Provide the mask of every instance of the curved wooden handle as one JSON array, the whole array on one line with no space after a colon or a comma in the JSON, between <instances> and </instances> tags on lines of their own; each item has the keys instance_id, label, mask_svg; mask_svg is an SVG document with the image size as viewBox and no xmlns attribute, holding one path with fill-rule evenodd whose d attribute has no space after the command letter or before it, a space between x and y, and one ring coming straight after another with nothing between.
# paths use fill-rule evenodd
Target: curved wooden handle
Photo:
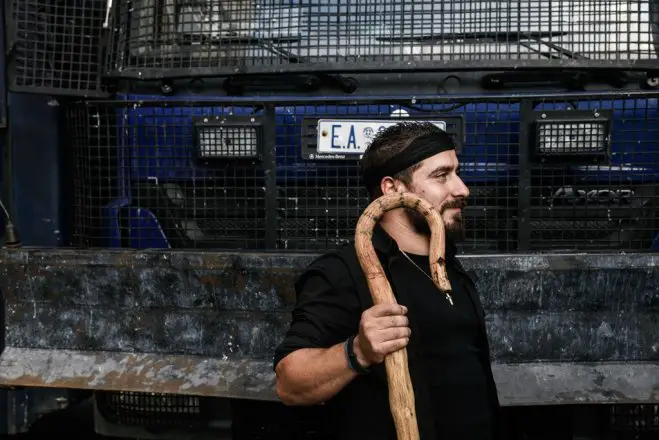
<instances>
[{"instance_id":1,"label":"curved wooden handle","mask_svg":"<svg viewBox=\"0 0 659 440\"><path fill-rule=\"evenodd\" d=\"M413 209L421 213L429 224L431 235L429 258L433 281L441 291L448 292L452 289L446 273L445 262L445 240L444 225L440 215L428 202L411 193L396 193L382 196L371 203L360 217L356 228L355 243L358 259L365 275L374 304L396 303L391 287L372 245L373 229L384 213L390 210L405 207ZM414 395L408 365L407 349L403 348L387 356L385 362L389 391L389 404L396 428L398 440L420 440L417 422Z\"/></svg>"}]
</instances>

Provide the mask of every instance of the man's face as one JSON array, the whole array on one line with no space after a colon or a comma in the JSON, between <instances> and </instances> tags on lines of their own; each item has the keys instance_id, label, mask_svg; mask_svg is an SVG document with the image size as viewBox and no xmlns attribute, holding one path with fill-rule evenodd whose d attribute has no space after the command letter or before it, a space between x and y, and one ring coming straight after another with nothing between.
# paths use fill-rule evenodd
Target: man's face
<instances>
[{"instance_id":1,"label":"man's face","mask_svg":"<svg viewBox=\"0 0 659 440\"><path fill-rule=\"evenodd\" d=\"M469 196L469 191L467 187L459 176L459 161L454 150L443 152L428 158L422 162L420 167L413 173L411 183L406 189L425 199L439 211L444 221L446 237L456 242L462 241L464 237L464 225L462 215L462 211ZM417 232L430 235L430 230L423 215L413 210L406 210Z\"/></svg>"}]
</instances>

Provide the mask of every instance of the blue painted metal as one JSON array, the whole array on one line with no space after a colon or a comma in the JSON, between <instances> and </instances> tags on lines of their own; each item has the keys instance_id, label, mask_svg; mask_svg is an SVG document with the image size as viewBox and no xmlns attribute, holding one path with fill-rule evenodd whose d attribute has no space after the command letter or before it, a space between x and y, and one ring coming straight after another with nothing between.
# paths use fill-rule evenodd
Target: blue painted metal
<instances>
[{"instance_id":1,"label":"blue painted metal","mask_svg":"<svg viewBox=\"0 0 659 440\"><path fill-rule=\"evenodd\" d=\"M462 177L468 182L490 182L506 178L515 179L518 174L517 165L518 151L509 147L517 145L521 117L519 103L507 104L485 102L487 97L483 96L483 102L474 102L459 106L448 104L446 114L436 105L419 105L413 108L400 104L361 104L323 105L321 111L316 107L331 97L315 97L312 105L291 107L283 105L277 106L277 148L286 150L277 154L280 159L277 164L277 178L294 176L300 179L323 178L325 173L334 176L346 167L339 161L334 166L323 164L322 169L304 163L300 153L301 135L298 121L305 116L316 117L343 115L354 115L359 118L380 117L401 108L409 112L411 118L418 116L426 117L432 113L447 117L456 116L473 119L467 128L463 149L468 152L474 164L462 166ZM202 179L206 177L204 169L195 164L193 146L189 141L193 136L193 118L232 112L235 116L250 115L260 116L264 111L257 107L237 107L241 102L232 97L218 100L217 108L178 106L174 97L167 107L141 107L118 110L125 121L117 130L129 143L123 151L123 164L129 177L140 179L154 178L172 181L191 178ZM659 171L659 152L650 141L659 141L657 132L643 130L643 118L652 119L659 111L656 98L620 98L612 94L610 99L599 102L580 100L568 102L576 106L573 110L611 110L618 123L612 137L613 145L622 140L629 142L629 133L633 133L639 143L639 148L633 153L643 157L644 166L651 172ZM628 163L630 152L613 149L611 165L615 167ZM566 110L569 97L559 104L546 103L536 105L535 111ZM504 168L484 170L475 164L487 162L492 156L507 164ZM634 182L640 178L622 169L618 175L607 173L607 181L612 177ZM128 101L159 99L152 95L119 94L119 98ZM592 170L584 173L597 181L600 171ZM183 96L179 100L194 100L196 96ZM391 102L399 102L401 98L392 96ZM352 102L360 102L363 98L353 97ZM128 161L127 157L140 158ZM281 102L286 102L286 97L281 97ZM479 123L472 123L475 117ZM637 118L633 122L627 118Z\"/></svg>"},{"instance_id":2,"label":"blue painted metal","mask_svg":"<svg viewBox=\"0 0 659 440\"><path fill-rule=\"evenodd\" d=\"M339 177L347 175L345 162L324 163L320 166L302 158L300 148L302 140L301 118L346 115L380 117L400 108L406 109L410 117L436 115L444 117L460 117L466 120L462 151L470 160L462 163L462 176L467 184L488 183L499 185L513 184L519 178L518 151L520 128L523 118L519 103L490 103L490 97L482 95L480 100L472 95L464 98L465 104L459 105L445 103L446 113L441 111L442 106L426 104L406 105L399 96L357 97L344 98L328 97L264 97L263 102L273 102L276 106L277 181L294 185L296 179L309 185L326 181L326 176ZM202 181L213 173L196 164L194 147L193 118L221 114L261 116L264 108L254 104L254 98L218 97L207 98L217 106L189 106L196 96L167 97L145 94L120 94L117 98L129 101L166 101L166 105L117 108L118 117L117 136L124 139L118 160L118 168L121 175L122 197L108 205L105 211L107 247L127 246L138 248L168 248L170 244L153 213L146 209L131 205L130 187L133 182L155 179L162 183L189 180ZM597 101L564 93L559 95L543 94L543 98L562 101L534 105L533 111L566 110L569 104L575 110L610 111L616 125L611 137L612 151L610 167L590 167L575 164L570 170L587 184L604 184L612 182L647 183L648 175L659 175L659 131L648 129L643 120L656 118L659 111L657 98L607 93ZM118 213L121 206L131 210L128 228L138 232L122 239L118 226ZM638 173L628 167L641 157L644 173ZM485 167L494 156L497 160L497 167ZM461 102L461 96L451 96L453 102ZM659 242L655 241L650 248L659 250ZM634 151L626 151L629 145L634 145ZM418 96L416 101L423 102L424 96ZM295 100L295 105L288 105L288 100ZM630 136L634 137L635 143L630 143ZM516 93L514 99L523 97Z\"/></svg>"},{"instance_id":3,"label":"blue painted metal","mask_svg":"<svg viewBox=\"0 0 659 440\"><path fill-rule=\"evenodd\" d=\"M43 95L10 93L9 100L11 111L9 126L9 143L11 151L13 221L19 229L24 246L59 246L67 243L66 232L63 228L65 212L61 209L69 191L62 185L66 175L62 173L60 153L60 112L58 103L51 97Z\"/></svg>"},{"instance_id":4,"label":"blue painted metal","mask_svg":"<svg viewBox=\"0 0 659 440\"><path fill-rule=\"evenodd\" d=\"M60 196L67 193L61 190L59 168L59 111L49 96L36 96L17 94L7 94L5 72L5 27L3 3L0 7L0 101L0 128L7 128L0 131L0 180L3 186L1 192L4 203L11 212L13 222L18 229L24 244L31 245L56 246L62 244L61 210ZM63 389L31 388L0 388L0 435L11 435L26 432L34 422L47 413L66 408L69 404L69 390ZM3 306L0 316L0 352L5 352L6 343L5 311ZM5 175L5 157L9 147L10 173ZM5 216L0 214L0 226L4 232ZM0 292L0 299L4 305L6 292L3 288ZM11 119L8 115L7 102L11 103Z\"/></svg>"}]
</instances>

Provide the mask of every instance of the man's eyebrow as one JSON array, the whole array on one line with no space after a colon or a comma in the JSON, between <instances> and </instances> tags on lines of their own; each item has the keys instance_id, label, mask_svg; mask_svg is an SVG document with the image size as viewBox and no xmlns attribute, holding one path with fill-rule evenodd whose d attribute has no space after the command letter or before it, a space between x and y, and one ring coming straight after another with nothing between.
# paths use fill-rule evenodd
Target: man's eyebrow
<instances>
[{"instance_id":1,"label":"man's eyebrow","mask_svg":"<svg viewBox=\"0 0 659 440\"><path fill-rule=\"evenodd\" d=\"M439 166L432 171L429 175L430 176L437 176L441 174L453 172L453 167L445 165L441 165L443 166Z\"/></svg>"}]
</instances>

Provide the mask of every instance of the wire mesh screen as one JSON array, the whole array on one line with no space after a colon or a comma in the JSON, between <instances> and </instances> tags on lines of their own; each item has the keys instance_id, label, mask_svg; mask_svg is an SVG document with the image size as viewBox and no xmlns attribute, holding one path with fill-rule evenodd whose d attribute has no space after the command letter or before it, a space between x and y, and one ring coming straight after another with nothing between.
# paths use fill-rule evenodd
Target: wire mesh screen
<instances>
[{"instance_id":1,"label":"wire mesh screen","mask_svg":"<svg viewBox=\"0 0 659 440\"><path fill-rule=\"evenodd\" d=\"M609 420L612 433L615 438L623 440L650 440L659 437L659 405L655 404L635 404L633 405L613 405L610 409L610 416Z\"/></svg>"},{"instance_id":2,"label":"wire mesh screen","mask_svg":"<svg viewBox=\"0 0 659 440\"><path fill-rule=\"evenodd\" d=\"M312 251L336 248L353 239L356 223L368 200L358 172L359 151L378 130L408 114L406 120L429 120L441 126L458 141L461 175L471 192L464 214L467 236L462 248L479 252L509 252L535 250L648 250L656 248L659 223L657 190L659 178L659 113L657 97L625 94L620 96L559 98L485 98L375 102L297 103L263 104L244 101L239 105L226 101L124 101L90 102L70 110L69 117L75 160L75 229L82 246L155 247Z\"/></svg>"},{"instance_id":3,"label":"wire mesh screen","mask_svg":"<svg viewBox=\"0 0 659 440\"><path fill-rule=\"evenodd\" d=\"M659 0L576 0L566 1L532 0L485 2L461 0L334 0L330 1L214 0L118 0L107 69L117 75L139 77L228 73L330 70L374 70L436 68L464 68L476 61L480 69L491 68L534 66L654 68L659 67Z\"/></svg>"},{"instance_id":4,"label":"wire mesh screen","mask_svg":"<svg viewBox=\"0 0 659 440\"><path fill-rule=\"evenodd\" d=\"M111 422L124 425L143 426L154 428L197 428L202 426L208 416L208 405L204 405L208 399L195 396L189 396L155 393L125 392L102 392L97 394L96 399L97 407L102 417Z\"/></svg>"},{"instance_id":5,"label":"wire mesh screen","mask_svg":"<svg viewBox=\"0 0 659 440\"><path fill-rule=\"evenodd\" d=\"M8 26L13 47L10 69L11 79L10 86L11 90L69 95L94 96L107 96L100 81L101 58L101 32L106 10L106 0L14 0L8 3L11 11L6 15L12 19L12 26Z\"/></svg>"}]
</instances>

